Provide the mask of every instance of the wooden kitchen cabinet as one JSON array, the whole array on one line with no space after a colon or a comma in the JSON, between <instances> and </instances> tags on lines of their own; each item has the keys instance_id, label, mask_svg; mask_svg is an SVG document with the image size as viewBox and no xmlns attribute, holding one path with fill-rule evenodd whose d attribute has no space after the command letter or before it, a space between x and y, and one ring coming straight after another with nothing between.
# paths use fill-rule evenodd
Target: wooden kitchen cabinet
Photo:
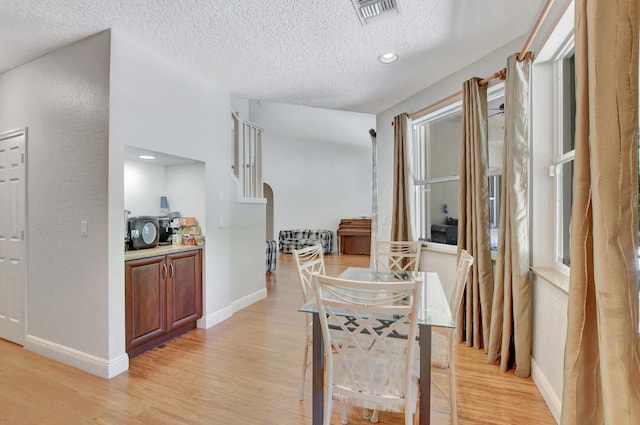
<instances>
[{"instance_id":1,"label":"wooden kitchen cabinet","mask_svg":"<svg viewBox=\"0 0 640 425\"><path fill-rule=\"evenodd\" d=\"M167 326L169 332L179 328L191 322L195 323L196 320L202 316L202 270L200 256L200 251L187 251L179 253L167 255L167 261L169 278L167 280Z\"/></svg>"},{"instance_id":2,"label":"wooden kitchen cabinet","mask_svg":"<svg viewBox=\"0 0 640 425\"><path fill-rule=\"evenodd\" d=\"M176 336L195 328L197 319L202 316L202 267L200 250L193 250L133 260L125 262L126 352L132 357L159 345Z\"/></svg>"}]
</instances>

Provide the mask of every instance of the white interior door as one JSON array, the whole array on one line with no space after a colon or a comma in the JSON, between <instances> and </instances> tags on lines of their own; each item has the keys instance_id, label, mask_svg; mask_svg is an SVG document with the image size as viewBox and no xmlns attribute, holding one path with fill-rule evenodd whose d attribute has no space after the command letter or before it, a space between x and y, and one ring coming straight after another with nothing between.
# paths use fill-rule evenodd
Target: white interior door
<instances>
[{"instance_id":1,"label":"white interior door","mask_svg":"<svg viewBox=\"0 0 640 425\"><path fill-rule=\"evenodd\" d=\"M26 137L25 130L21 130L0 135L0 338L23 345L25 338L24 312L25 308L26 269L26 241L25 236L26 214Z\"/></svg>"}]
</instances>

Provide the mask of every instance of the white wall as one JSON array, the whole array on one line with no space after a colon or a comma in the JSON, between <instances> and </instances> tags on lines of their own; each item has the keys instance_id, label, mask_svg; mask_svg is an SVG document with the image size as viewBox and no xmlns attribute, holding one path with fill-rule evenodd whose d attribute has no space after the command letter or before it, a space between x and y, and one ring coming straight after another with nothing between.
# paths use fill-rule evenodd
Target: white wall
<instances>
[{"instance_id":1,"label":"white wall","mask_svg":"<svg viewBox=\"0 0 640 425\"><path fill-rule=\"evenodd\" d=\"M147 215L156 216L160 215L160 196L166 195L166 170L164 165L126 160L124 163L124 207L131 212L131 216L142 216Z\"/></svg>"},{"instance_id":2,"label":"white wall","mask_svg":"<svg viewBox=\"0 0 640 425\"><path fill-rule=\"evenodd\" d=\"M231 270L232 284L231 288L232 306L233 312L237 311L258 300L267 296L265 284L266 238L266 212L264 199L253 202L242 201L238 202L237 191L231 193L232 198L230 227L232 233L231 248L234 253L243 253L232 258ZM245 258L255 258L260 257L260 262L253 261L249 262Z\"/></svg>"},{"instance_id":3,"label":"white wall","mask_svg":"<svg viewBox=\"0 0 640 425\"><path fill-rule=\"evenodd\" d=\"M231 213L230 178L231 150L230 137L230 95L207 81L171 63L131 39L127 35L114 31L112 37L110 156L110 182L114 190L110 194L110 219L115 222L122 208L122 186L120 177L123 173L121 158L124 144L205 162L205 184L203 196L205 208L203 221L207 223L223 223L215 226L207 225L206 230L204 303L204 316L198 326L209 326L232 315L231 304L233 300L231 288L254 284L260 280L264 287L264 272L254 275L250 282L232 280L231 266L234 258L239 255L246 264L264 264L264 253L254 256L253 252L232 252L231 238L236 237L229 226ZM120 254L115 243L109 248L114 262L114 279L122 282L121 261L115 261ZM117 266L120 270L119 276L115 275ZM259 215L265 213L253 211Z\"/></svg>"},{"instance_id":4,"label":"white wall","mask_svg":"<svg viewBox=\"0 0 640 425\"><path fill-rule=\"evenodd\" d=\"M109 234L117 235L121 252L123 247L123 216L120 208L117 221L108 222L107 211L109 182L108 175L109 52L110 44L109 32L104 32L54 52L0 75L0 132L28 126L27 157L27 177L28 219L27 224L28 270L26 318L27 336L25 347L71 364L81 363L85 369L102 376L128 368L128 361L123 348L112 352L110 342L109 313L110 281L108 277L108 246ZM80 236L80 223L85 219L88 223L88 237ZM124 346L124 312L119 321ZM122 285L122 262L120 262L119 274ZM123 289L120 293L123 305Z\"/></svg>"},{"instance_id":5,"label":"white wall","mask_svg":"<svg viewBox=\"0 0 640 425\"><path fill-rule=\"evenodd\" d=\"M532 342L532 376L558 424L560 419L563 384L564 362L564 351L566 339L568 296L567 292L560 289L541 277L533 275L532 284L533 288L532 303L532 321L533 325Z\"/></svg>"},{"instance_id":6,"label":"white wall","mask_svg":"<svg viewBox=\"0 0 640 425\"><path fill-rule=\"evenodd\" d=\"M166 194L171 212L180 212L182 217L196 217L202 230L206 232L205 197L206 187L204 163L197 162L175 165L164 165L148 162L125 160L124 165L125 180L124 189L124 207L131 212L130 216L139 216L143 215L160 216L165 215L160 206L160 197Z\"/></svg>"},{"instance_id":7,"label":"white wall","mask_svg":"<svg viewBox=\"0 0 640 425\"><path fill-rule=\"evenodd\" d=\"M273 188L274 202L274 237L277 238L280 230L303 228L329 229L336 233L341 218L351 218L357 216L371 216L372 154L369 130L375 127L374 115L264 102L260 104L250 101L250 120L265 129L263 136L263 180Z\"/></svg>"},{"instance_id":8,"label":"white wall","mask_svg":"<svg viewBox=\"0 0 640 425\"><path fill-rule=\"evenodd\" d=\"M171 211L179 211L182 217L195 217L197 220L202 232L206 235L207 229L206 198L207 186L205 165L202 161L193 163L166 166L166 189L166 193Z\"/></svg>"}]
</instances>

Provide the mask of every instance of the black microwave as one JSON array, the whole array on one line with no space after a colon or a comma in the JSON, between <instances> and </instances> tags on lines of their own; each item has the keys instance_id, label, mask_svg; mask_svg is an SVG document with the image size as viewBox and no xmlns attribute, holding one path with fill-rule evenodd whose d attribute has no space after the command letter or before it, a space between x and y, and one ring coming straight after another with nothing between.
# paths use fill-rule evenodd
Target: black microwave
<instances>
[{"instance_id":1,"label":"black microwave","mask_svg":"<svg viewBox=\"0 0 640 425\"><path fill-rule=\"evenodd\" d=\"M128 223L129 243L129 249L139 249L152 248L158 246L159 236L159 223L157 217L149 216L139 216L130 218Z\"/></svg>"}]
</instances>

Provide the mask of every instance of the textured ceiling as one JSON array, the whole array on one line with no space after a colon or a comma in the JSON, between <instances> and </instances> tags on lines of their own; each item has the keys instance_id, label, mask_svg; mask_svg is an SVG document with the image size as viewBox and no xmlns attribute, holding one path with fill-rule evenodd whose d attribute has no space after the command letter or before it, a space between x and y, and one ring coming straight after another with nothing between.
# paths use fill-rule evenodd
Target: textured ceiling
<instances>
[{"instance_id":1,"label":"textured ceiling","mask_svg":"<svg viewBox=\"0 0 640 425\"><path fill-rule=\"evenodd\" d=\"M261 100L370 113L381 112L510 41L530 32L545 0L398 0L402 13L361 26L350 0L0 0L0 73L83 38L109 28L122 31L160 54L205 77L233 95ZM401 57L395 64L384 65L377 62L377 56L388 51L395 51Z\"/></svg>"}]
</instances>

